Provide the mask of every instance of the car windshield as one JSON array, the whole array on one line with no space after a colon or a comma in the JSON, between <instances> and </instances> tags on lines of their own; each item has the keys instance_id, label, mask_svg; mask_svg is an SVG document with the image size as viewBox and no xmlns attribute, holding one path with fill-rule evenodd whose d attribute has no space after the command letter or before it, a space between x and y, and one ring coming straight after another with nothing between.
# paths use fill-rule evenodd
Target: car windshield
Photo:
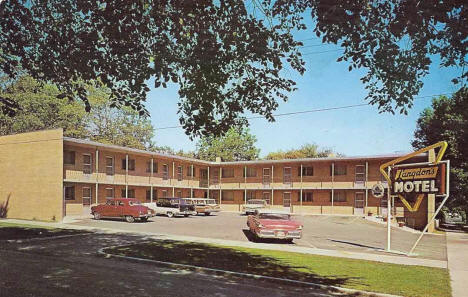
<instances>
[{"instance_id":1,"label":"car windshield","mask_svg":"<svg viewBox=\"0 0 468 297\"><path fill-rule=\"evenodd\" d=\"M213 199L209 199L205 201L207 202L205 203L210 204L216 204L215 200Z\"/></svg>"},{"instance_id":2,"label":"car windshield","mask_svg":"<svg viewBox=\"0 0 468 297\"><path fill-rule=\"evenodd\" d=\"M263 200L251 200L247 201L247 204L263 204L266 202Z\"/></svg>"},{"instance_id":3,"label":"car windshield","mask_svg":"<svg viewBox=\"0 0 468 297\"><path fill-rule=\"evenodd\" d=\"M259 218L262 219L279 220L288 220L290 219L290 215L288 214L283 214L265 213L261 213L260 215L259 213Z\"/></svg>"},{"instance_id":4,"label":"car windshield","mask_svg":"<svg viewBox=\"0 0 468 297\"><path fill-rule=\"evenodd\" d=\"M141 202L139 201L129 201L129 205L131 206L136 205L141 205Z\"/></svg>"}]
</instances>

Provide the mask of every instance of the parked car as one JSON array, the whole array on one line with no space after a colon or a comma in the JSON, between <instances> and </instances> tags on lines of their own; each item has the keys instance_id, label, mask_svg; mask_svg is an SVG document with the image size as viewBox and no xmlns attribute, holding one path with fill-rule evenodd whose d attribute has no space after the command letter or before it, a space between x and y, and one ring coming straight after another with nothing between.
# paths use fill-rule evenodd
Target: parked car
<instances>
[{"instance_id":1,"label":"parked car","mask_svg":"<svg viewBox=\"0 0 468 297\"><path fill-rule=\"evenodd\" d=\"M195 206L187 203L183 198L178 198L173 197L169 198L160 198L156 201L158 202L148 203L143 204L148 207L154 211L158 215L165 215L169 217L178 216L183 216L187 217L187 216L195 214Z\"/></svg>"},{"instance_id":2,"label":"parked car","mask_svg":"<svg viewBox=\"0 0 468 297\"><path fill-rule=\"evenodd\" d=\"M242 212L247 215L250 214L254 214L256 210L261 209L263 209L267 207L266 201L261 199L250 199L252 200L248 200L247 203L242 206Z\"/></svg>"},{"instance_id":3,"label":"parked car","mask_svg":"<svg viewBox=\"0 0 468 297\"><path fill-rule=\"evenodd\" d=\"M151 217L155 215L154 211L143 205L141 203L139 200L132 198L117 198L113 199L108 199L105 204L101 204L91 207L91 213L94 217L94 219L98 220L102 218L124 218L128 222L134 222L136 218L142 221L147 221Z\"/></svg>"},{"instance_id":4,"label":"parked car","mask_svg":"<svg viewBox=\"0 0 468 297\"><path fill-rule=\"evenodd\" d=\"M197 198L184 198L184 199L187 203L195 206L195 214L204 214L207 216L211 214L213 212L219 212L220 210L220 206L216 203L215 199Z\"/></svg>"},{"instance_id":5,"label":"parked car","mask_svg":"<svg viewBox=\"0 0 468 297\"><path fill-rule=\"evenodd\" d=\"M442 218L440 224L440 226L447 228L464 228L466 224L466 222L461 214L457 212L443 212L442 214Z\"/></svg>"},{"instance_id":6,"label":"parked car","mask_svg":"<svg viewBox=\"0 0 468 297\"><path fill-rule=\"evenodd\" d=\"M302 224L292 219L291 214L287 212L277 210L261 209L256 209L254 215L248 215L247 224L251 233L257 238L270 238L286 240L286 241L291 242L295 239L300 239L302 236Z\"/></svg>"}]
</instances>

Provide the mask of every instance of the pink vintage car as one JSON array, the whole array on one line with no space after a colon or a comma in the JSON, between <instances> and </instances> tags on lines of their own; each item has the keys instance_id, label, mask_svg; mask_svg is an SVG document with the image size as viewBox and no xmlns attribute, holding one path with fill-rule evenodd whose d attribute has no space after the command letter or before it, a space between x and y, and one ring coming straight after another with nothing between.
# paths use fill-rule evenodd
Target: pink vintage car
<instances>
[{"instance_id":1,"label":"pink vintage car","mask_svg":"<svg viewBox=\"0 0 468 297\"><path fill-rule=\"evenodd\" d=\"M256 238L269 238L282 239L291 242L295 239L300 239L302 236L302 229L303 227L301 223L293 220L290 213L276 210L266 209L260 209L255 211L254 215L248 215L247 226Z\"/></svg>"}]
</instances>

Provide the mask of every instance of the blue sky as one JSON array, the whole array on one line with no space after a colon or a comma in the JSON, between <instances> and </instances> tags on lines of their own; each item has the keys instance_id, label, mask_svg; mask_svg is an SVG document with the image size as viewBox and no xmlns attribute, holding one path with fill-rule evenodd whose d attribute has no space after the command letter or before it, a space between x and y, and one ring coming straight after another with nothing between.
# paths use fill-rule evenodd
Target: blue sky
<instances>
[{"instance_id":1,"label":"blue sky","mask_svg":"<svg viewBox=\"0 0 468 297\"><path fill-rule=\"evenodd\" d=\"M416 121L421 111L431 105L431 98L421 98L414 101L414 105L407 115L379 113L376 106L368 106L279 117L275 123L270 123L263 119L250 120L251 133L258 137L257 146L261 149L260 156L262 157L273 151L297 148L306 143L315 143L323 147L328 147L347 156L380 154L407 151L411 151L411 142L416 125ZM335 61L339 56L339 52L328 52L317 54L305 55L306 71L302 77L292 71L285 74L296 81L298 90L290 94L288 103L282 102L274 114L365 103L366 92L360 78L364 72L359 70L348 71L348 63ZM147 107L150 113L151 120L155 128L179 125L177 111L178 96L176 85L171 85L166 89L151 89L147 99ZM425 79L423 88L418 96L422 96L454 92L458 89L449 81L457 75L457 69L440 68L437 58L435 57L429 74ZM167 145L177 150L194 150L196 141L191 141L181 128L156 131L155 140L158 145ZM336 45L322 45L319 39L304 40L303 53L317 52L338 49ZM310 35L298 37L298 39L309 39Z\"/></svg>"}]
</instances>

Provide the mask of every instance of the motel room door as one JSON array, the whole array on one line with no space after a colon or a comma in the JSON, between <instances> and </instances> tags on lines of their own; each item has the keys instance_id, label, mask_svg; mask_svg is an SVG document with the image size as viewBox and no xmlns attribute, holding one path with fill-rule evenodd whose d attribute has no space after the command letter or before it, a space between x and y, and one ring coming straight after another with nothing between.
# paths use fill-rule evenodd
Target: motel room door
<instances>
[{"instance_id":1,"label":"motel room door","mask_svg":"<svg viewBox=\"0 0 468 297\"><path fill-rule=\"evenodd\" d=\"M91 187L83 187L82 190L82 199L83 211L83 215L89 215L90 213L90 209L92 197L92 192Z\"/></svg>"},{"instance_id":2,"label":"motel room door","mask_svg":"<svg viewBox=\"0 0 468 297\"><path fill-rule=\"evenodd\" d=\"M355 193L355 197L354 214L357 215L364 215L365 199L365 193L363 192L357 192Z\"/></svg>"},{"instance_id":3,"label":"motel room door","mask_svg":"<svg viewBox=\"0 0 468 297\"><path fill-rule=\"evenodd\" d=\"M283 207L291 207L291 192L284 192L283 195Z\"/></svg>"}]
</instances>

